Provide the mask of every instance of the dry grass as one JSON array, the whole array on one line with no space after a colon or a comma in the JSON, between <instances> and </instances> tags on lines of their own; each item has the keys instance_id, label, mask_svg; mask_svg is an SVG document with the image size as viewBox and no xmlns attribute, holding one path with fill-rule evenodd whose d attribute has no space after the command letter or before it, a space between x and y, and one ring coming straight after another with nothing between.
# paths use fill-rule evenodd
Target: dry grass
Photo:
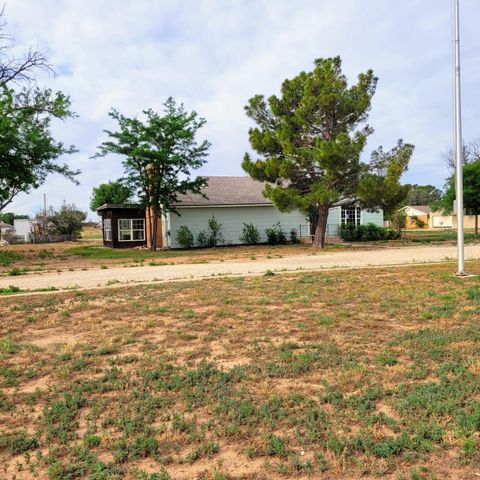
<instances>
[{"instance_id":1,"label":"dry grass","mask_svg":"<svg viewBox=\"0 0 480 480\"><path fill-rule=\"evenodd\" d=\"M0 477L8 479L205 479L370 478L409 479L476 479L480 422L480 284L476 278L460 280L450 274L451 266L422 267L225 279L90 292L75 292L0 299L2 322L0 333ZM478 272L480 264L472 263L469 270Z\"/></svg>"}]
</instances>

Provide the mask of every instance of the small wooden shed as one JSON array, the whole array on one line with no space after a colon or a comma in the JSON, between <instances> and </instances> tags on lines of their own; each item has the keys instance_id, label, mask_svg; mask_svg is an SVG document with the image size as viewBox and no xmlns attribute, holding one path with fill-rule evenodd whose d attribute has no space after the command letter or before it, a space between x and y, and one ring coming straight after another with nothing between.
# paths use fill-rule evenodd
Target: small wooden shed
<instances>
[{"instance_id":1,"label":"small wooden shed","mask_svg":"<svg viewBox=\"0 0 480 480\"><path fill-rule=\"evenodd\" d=\"M146 245L146 237L145 210L138 206L130 206L115 204L104 204L96 210L102 218L102 222L103 242L105 246L113 248L131 248Z\"/></svg>"}]
</instances>

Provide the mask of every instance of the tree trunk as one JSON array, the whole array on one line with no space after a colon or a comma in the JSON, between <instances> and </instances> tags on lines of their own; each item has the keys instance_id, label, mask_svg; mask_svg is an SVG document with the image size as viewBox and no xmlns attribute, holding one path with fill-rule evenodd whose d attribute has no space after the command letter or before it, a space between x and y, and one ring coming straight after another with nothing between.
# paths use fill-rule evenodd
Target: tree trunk
<instances>
[{"instance_id":1,"label":"tree trunk","mask_svg":"<svg viewBox=\"0 0 480 480\"><path fill-rule=\"evenodd\" d=\"M319 206L318 213L314 236L313 245L314 248L324 248L325 244L326 231L327 225L328 212L329 210L328 206Z\"/></svg>"},{"instance_id":2,"label":"tree trunk","mask_svg":"<svg viewBox=\"0 0 480 480\"><path fill-rule=\"evenodd\" d=\"M478 212L475 212L475 237L478 237Z\"/></svg>"},{"instance_id":3,"label":"tree trunk","mask_svg":"<svg viewBox=\"0 0 480 480\"><path fill-rule=\"evenodd\" d=\"M158 226L158 212L155 208L154 210L153 219L153 223L151 233L151 251L154 251L153 252L157 250L157 246Z\"/></svg>"},{"instance_id":4,"label":"tree trunk","mask_svg":"<svg viewBox=\"0 0 480 480\"><path fill-rule=\"evenodd\" d=\"M147 204L146 209L146 219L148 223L148 231L147 229L148 236L148 240L147 245L149 245L150 251L154 251L154 245L153 218L154 215L152 215L153 207L149 204Z\"/></svg>"}]
</instances>

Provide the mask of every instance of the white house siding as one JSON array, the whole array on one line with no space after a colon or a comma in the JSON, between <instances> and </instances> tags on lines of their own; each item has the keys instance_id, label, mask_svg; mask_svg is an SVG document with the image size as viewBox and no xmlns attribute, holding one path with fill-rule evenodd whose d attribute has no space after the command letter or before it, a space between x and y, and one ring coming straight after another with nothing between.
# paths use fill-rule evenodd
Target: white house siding
<instances>
[{"instance_id":1,"label":"white house siding","mask_svg":"<svg viewBox=\"0 0 480 480\"><path fill-rule=\"evenodd\" d=\"M327 221L327 235L331 235L333 236L337 235L341 220L341 206L337 206L330 209ZM384 223L383 212L382 210L371 212L365 209L361 211L360 218L360 222L363 226L371 223L383 228Z\"/></svg>"},{"instance_id":2,"label":"white house siding","mask_svg":"<svg viewBox=\"0 0 480 480\"><path fill-rule=\"evenodd\" d=\"M272 206L265 206L221 207L177 208L181 216L171 213L166 225L170 233L169 238L169 245L174 248L180 247L176 239L176 235L180 226L187 225L196 239L199 232L208 229L208 220L213 216L223 226L222 233L226 244L240 244L243 227L243 223L253 223L257 228L261 236L261 243L266 241L265 229L278 222L288 236L293 228L298 232L301 224L303 233L308 222L300 212L282 213Z\"/></svg>"},{"instance_id":3,"label":"white house siding","mask_svg":"<svg viewBox=\"0 0 480 480\"><path fill-rule=\"evenodd\" d=\"M374 224L380 227L384 227L384 221L383 212L382 210L371 212L367 210L362 210L361 219L361 224L364 225L370 224Z\"/></svg>"}]
</instances>

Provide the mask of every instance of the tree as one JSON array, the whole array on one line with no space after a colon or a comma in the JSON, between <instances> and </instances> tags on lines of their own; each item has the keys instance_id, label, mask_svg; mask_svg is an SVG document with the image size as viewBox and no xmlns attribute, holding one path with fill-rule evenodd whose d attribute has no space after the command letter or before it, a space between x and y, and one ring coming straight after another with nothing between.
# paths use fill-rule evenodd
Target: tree
<instances>
[{"instance_id":1,"label":"tree","mask_svg":"<svg viewBox=\"0 0 480 480\"><path fill-rule=\"evenodd\" d=\"M480 138L478 138L468 142L463 145L463 165L467 164L480 159ZM456 166L455 165L455 153L453 149L449 148L445 154L445 158L450 175L454 174Z\"/></svg>"},{"instance_id":2,"label":"tree","mask_svg":"<svg viewBox=\"0 0 480 480\"><path fill-rule=\"evenodd\" d=\"M162 214L171 211L176 212L174 205L180 194L192 193L200 194L207 181L201 177L191 179L192 171L198 169L205 163L210 143L205 140L198 144L195 138L198 130L205 124L205 120L199 117L195 111L185 112L183 105L177 106L174 99L170 97L164 104L164 115L159 114L150 109L143 112L146 121L124 116L115 110L110 111L110 116L119 123L119 131L105 131L110 139L100 146L97 156L104 156L112 153L124 156L123 164L128 184L134 188L136 193L149 212L154 212L149 216L150 226L150 242L152 250L156 250L157 230L158 220Z\"/></svg>"},{"instance_id":3,"label":"tree","mask_svg":"<svg viewBox=\"0 0 480 480\"><path fill-rule=\"evenodd\" d=\"M2 54L0 60L0 211L12 202L15 196L22 192L27 193L43 184L47 176L52 173L58 173L73 181L78 172L70 169L66 164L58 164L57 160L64 154L70 154L76 151L73 146L67 147L60 142L55 141L50 130L51 119L64 119L75 116L70 109L70 99L60 92L53 93L50 89L43 89L33 86L36 70L53 71L45 56L34 48L29 48L22 58L9 55L9 50L12 46L12 38L3 32L5 25L3 8L0 12L0 50ZM22 83L28 85L19 88Z\"/></svg>"},{"instance_id":4,"label":"tree","mask_svg":"<svg viewBox=\"0 0 480 480\"><path fill-rule=\"evenodd\" d=\"M408 168L409 162L414 150L414 146L410 144L406 144L401 139L392 150L385 152L381 146L371 154L371 162L368 167L368 170L361 178L357 195L363 205L367 208L373 210L380 208L384 211L386 218L390 218L393 213L404 203L410 191L410 185L401 185L400 181L401 177Z\"/></svg>"},{"instance_id":5,"label":"tree","mask_svg":"<svg viewBox=\"0 0 480 480\"><path fill-rule=\"evenodd\" d=\"M480 159L479 159L463 165L463 201L465 210L475 216L475 236L478 236L479 229L478 226L478 216L480 213ZM448 181L445 192L437 208L442 208L444 212L448 214L452 212L454 203L456 197L455 180L452 176Z\"/></svg>"},{"instance_id":6,"label":"tree","mask_svg":"<svg viewBox=\"0 0 480 480\"><path fill-rule=\"evenodd\" d=\"M53 118L62 119L72 116L69 99L59 92L54 93L50 90L23 90L19 93L0 85L0 156L0 211L12 202L15 196L22 192L27 193L43 184L47 176L51 173L58 173L75 182L75 176L80 172L72 170L65 164L59 164L55 161L64 154L70 154L76 151L73 146L65 147L62 142L58 142L54 139L50 130L50 125Z\"/></svg>"},{"instance_id":7,"label":"tree","mask_svg":"<svg viewBox=\"0 0 480 480\"><path fill-rule=\"evenodd\" d=\"M0 221L8 224L13 225L15 219L27 219L30 217L27 215L18 215L11 212L3 212L5 213L0 213Z\"/></svg>"},{"instance_id":8,"label":"tree","mask_svg":"<svg viewBox=\"0 0 480 480\"><path fill-rule=\"evenodd\" d=\"M74 204L63 203L59 210L56 210L52 207L49 208L46 215L43 211L37 214L36 217L37 223L41 226L42 234L63 235L70 235L77 237L81 234L82 224L85 220L88 214L78 209Z\"/></svg>"},{"instance_id":9,"label":"tree","mask_svg":"<svg viewBox=\"0 0 480 480\"><path fill-rule=\"evenodd\" d=\"M131 187L125 185L120 181L110 181L93 188L90 204L90 209L95 212L96 212L99 207L107 203L120 204L128 203L130 201L133 194Z\"/></svg>"},{"instance_id":10,"label":"tree","mask_svg":"<svg viewBox=\"0 0 480 480\"><path fill-rule=\"evenodd\" d=\"M11 55L7 52L13 47L14 41L13 37L4 31L6 26L5 13L5 6L0 9L0 50L2 54L2 60L0 63L0 84L6 84L10 82L19 83L31 83L35 81L35 71L43 71L49 73L54 73L52 66L48 62L48 58L34 47L29 48L20 56Z\"/></svg>"},{"instance_id":11,"label":"tree","mask_svg":"<svg viewBox=\"0 0 480 480\"><path fill-rule=\"evenodd\" d=\"M329 208L342 198L352 196L356 193L362 169L360 157L368 135L373 131L368 125L360 129L356 128L367 120L377 81L371 70L358 75L358 82L349 88L346 77L342 74L340 57L316 59L313 71L301 73L292 79L283 81L280 98L274 95L267 99L262 95L253 96L245 108L247 114L258 126L249 130L250 145L262 157L256 160L245 154L242 165L245 171L256 180L267 182L264 193L281 211L300 210L313 220L315 227L314 246L324 247Z\"/></svg>"},{"instance_id":12,"label":"tree","mask_svg":"<svg viewBox=\"0 0 480 480\"><path fill-rule=\"evenodd\" d=\"M441 198L443 192L438 188L432 185L424 185L410 184L410 191L407 196L406 203L408 205L429 205L432 203L438 202Z\"/></svg>"}]
</instances>

